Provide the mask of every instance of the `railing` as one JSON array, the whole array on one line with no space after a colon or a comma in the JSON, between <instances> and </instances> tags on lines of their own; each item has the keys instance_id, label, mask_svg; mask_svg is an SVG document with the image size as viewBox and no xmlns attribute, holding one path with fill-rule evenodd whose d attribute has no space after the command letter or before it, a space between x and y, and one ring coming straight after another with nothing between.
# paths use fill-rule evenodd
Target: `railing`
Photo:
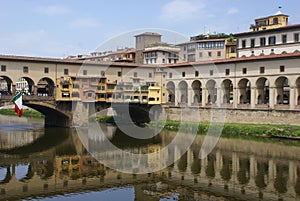
<instances>
[{"instance_id":1,"label":"railing","mask_svg":"<svg viewBox=\"0 0 300 201\"><path fill-rule=\"evenodd\" d=\"M38 96L35 95L31 96L22 96L23 101L43 101L48 100L46 101L52 100L50 101L55 101L55 97L53 96ZM10 95L2 95L0 98L1 101L7 101L7 102L12 100L14 96Z\"/></svg>"}]
</instances>

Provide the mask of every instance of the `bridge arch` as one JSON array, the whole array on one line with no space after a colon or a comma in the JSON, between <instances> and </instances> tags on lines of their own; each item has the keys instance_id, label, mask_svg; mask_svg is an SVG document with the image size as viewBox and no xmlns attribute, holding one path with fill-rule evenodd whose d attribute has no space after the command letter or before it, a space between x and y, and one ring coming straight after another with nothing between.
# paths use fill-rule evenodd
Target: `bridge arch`
<instances>
[{"instance_id":1,"label":"bridge arch","mask_svg":"<svg viewBox=\"0 0 300 201\"><path fill-rule=\"evenodd\" d=\"M300 77L298 77L295 84L296 86L296 95L297 93L296 97L297 101L296 102L297 105L300 105Z\"/></svg>"},{"instance_id":2,"label":"bridge arch","mask_svg":"<svg viewBox=\"0 0 300 201\"><path fill-rule=\"evenodd\" d=\"M217 100L217 94L216 81L214 80L208 80L206 84L206 87L208 91L207 102L209 104L215 104Z\"/></svg>"},{"instance_id":3,"label":"bridge arch","mask_svg":"<svg viewBox=\"0 0 300 201\"><path fill-rule=\"evenodd\" d=\"M40 96L54 96L55 94L55 82L50 78L48 77L44 77L40 79L37 84L37 95Z\"/></svg>"},{"instance_id":4,"label":"bridge arch","mask_svg":"<svg viewBox=\"0 0 300 201\"><path fill-rule=\"evenodd\" d=\"M0 75L0 91L2 95L10 95L12 92L12 86L13 82L12 79L6 76Z\"/></svg>"},{"instance_id":5,"label":"bridge arch","mask_svg":"<svg viewBox=\"0 0 300 201\"><path fill-rule=\"evenodd\" d=\"M251 82L246 78L241 79L238 83L238 90L239 94L238 96L239 100L238 103L241 104L250 104L251 100Z\"/></svg>"},{"instance_id":6,"label":"bridge arch","mask_svg":"<svg viewBox=\"0 0 300 201\"><path fill-rule=\"evenodd\" d=\"M184 103L184 104L188 103L188 85L186 81L181 81L178 85L180 97L180 103Z\"/></svg>"},{"instance_id":7,"label":"bridge arch","mask_svg":"<svg viewBox=\"0 0 300 201\"><path fill-rule=\"evenodd\" d=\"M169 81L166 86L167 87L168 97L168 102L171 103L175 103L175 86L174 82L170 81Z\"/></svg>"},{"instance_id":8,"label":"bridge arch","mask_svg":"<svg viewBox=\"0 0 300 201\"><path fill-rule=\"evenodd\" d=\"M27 77L18 77L20 78L16 81L15 85L16 89L16 93L17 92L23 91L25 94L30 95L34 94L34 86L35 86L34 82L31 78Z\"/></svg>"},{"instance_id":9,"label":"bridge arch","mask_svg":"<svg viewBox=\"0 0 300 201\"><path fill-rule=\"evenodd\" d=\"M17 180L22 181L28 180L32 178L34 174L32 170L32 168L30 164L21 164L16 166L15 167L15 176Z\"/></svg>"},{"instance_id":10,"label":"bridge arch","mask_svg":"<svg viewBox=\"0 0 300 201\"><path fill-rule=\"evenodd\" d=\"M71 123L71 114L68 114L64 112L58 108L57 109L55 105L50 104L46 102L42 102L32 101L34 102L28 101L23 101L23 104L42 113L45 117L45 127L49 127L53 126L60 127L69 127ZM71 110L72 109L68 110L71 111Z\"/></svg>"},{"instance_id":11,"label":"bridge arch","mask_svg":"<svg viewBox=\"0 0 300 201\"><path fill-rule=\"evenodd\" d=\"M257 104L269 104L269 91L270 83L268 79L264 77L259 77L261 78L258 78L256 82L257 94Z\"/></svg>"},{"instance_id":12,"label":"bridge arch","mask_svg":"<svg viewBox=\"0 0 300 201\"><path fill-rule=\"evenodd\" d=\"M198 104L202 102L202 85L200 81L198 80L196 80L192 82L192 83L193 99L193 101L192 99L193 104Z\"/></svg>"},{"instance_id":13,"label":"bridge arch","mask_svg":"<svg viewBox=\"0 0 300 201\"><path fill-rule=\"evenodd\" d=\"M232 104L233 102L233 84L232 80L228 79L226 79L222 82L221 87L221 88L223 91L222 103L225 104Z\"/></svg>"},{"instance_id":14,"label":"bridge arch","mask_svg":"<svg viewBox=\"0 0 300 201\"><path fill-rule=\"evenodd\" d=\"M289 104L290 102L290 86L288 78L284 76L283 76L276 78L275 82L276 104Z\"/></svg>"}]
</instances>

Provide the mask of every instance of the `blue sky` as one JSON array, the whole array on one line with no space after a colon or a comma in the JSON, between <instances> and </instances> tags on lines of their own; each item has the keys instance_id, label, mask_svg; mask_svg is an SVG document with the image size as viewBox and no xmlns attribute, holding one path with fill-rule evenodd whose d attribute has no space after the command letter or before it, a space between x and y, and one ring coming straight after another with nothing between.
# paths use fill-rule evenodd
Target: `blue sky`
<instances>
[{"instance_id":1,"label":"blue sky","mask_svg":"<svg viewBox=\"0 0 300 201\"><path fill-rule=\"evenodd\" d=\"M110 0L108 1L94 0L8 0L10 1L1 0L0 13L0 21L1 25L0 38L0 54L23 55L30 56L53 57L57 57L61 58L70 55L87 54L96 50L112 50L126 46L134 47L134 43L132 34L126 34L130 37L124 38L120 38L114 42L112 39L119 35L133 31L134 34L141 32L145 29L160 29L164 30L162 35L164 41L172 43L179 43L183 39L179 37L167 37L168 33L176 32L187 38L191 36L206 32L217 32L232 33L248 31L249 25L254 22L254 18L275 14L278 10L278 6L282 6L281 12L290 15L290 24L300 24L299 0L254 0L250 1L240 0L153 0L149 1L141 0L132 0L124 1Z\"/></svg>"}]
</instances>

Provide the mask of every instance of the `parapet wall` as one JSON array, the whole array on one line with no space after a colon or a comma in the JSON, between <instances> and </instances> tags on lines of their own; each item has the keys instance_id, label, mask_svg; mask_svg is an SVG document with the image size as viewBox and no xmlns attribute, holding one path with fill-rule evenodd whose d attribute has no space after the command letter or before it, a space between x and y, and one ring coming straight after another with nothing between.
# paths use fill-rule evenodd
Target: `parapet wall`
<instances>
[{"instance_id":1,"label":"parapet wall","mask_svg":"<svg viewBox=\"0 0 300 201\"><path fill-rule=\"evenodd\" d=\"M276 124L295 125L300 126L300 110L273 110L265 109L267 110L260 109L262 110L256 109L235 109L213 108L197 108L189 107L191 108L169 107L164 107L165 111L167 114L167 120L190 121L195 121L195 115L200 115L200 122L210 122L212 121L217 122L219 118L222 121L229 123L238 123L261 124ZM225 118L220 117L225 115Z\"/></svg>"}]
</instances>

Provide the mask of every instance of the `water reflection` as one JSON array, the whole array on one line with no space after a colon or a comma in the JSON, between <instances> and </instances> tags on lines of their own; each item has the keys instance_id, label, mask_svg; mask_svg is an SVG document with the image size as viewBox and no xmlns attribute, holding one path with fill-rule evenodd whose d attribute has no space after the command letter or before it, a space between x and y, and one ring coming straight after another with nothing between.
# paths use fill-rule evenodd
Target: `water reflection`
<instances>
[{"instance_id":1,"label":"water reflection","mask_svg":"<svg viewBox=\"0 0 300 201\"><path fill-rule=\"evenodd\" d=\"M177 154L182 154L181 158L166 168L156 172L147 174L125 174L109 168L101 161L95 160L86 150L81 140L90 146L97 146L99 141L104 140L96 136L88 136L80 139L74 129L53 129L43 129L39 139L32 138L31 142L20 146L19 138L10 141L9 149L4 149L0 155L0 200L29 199L33 197L43 200L62 200L68 197L77 200L87 197L91 200L96 200L100 197L117 197L122 200L122 196L126 196L127 200L166 200L170 199L179 200L256 200L260 199L269 200L298 200L300 196L300 176L299 147L260 142L255 142L232 139L221 139L214 151L201 161L198 156L203 137L199 136L187 152L179 146L170 148L168 154L169 160L173 160ZM156 153L163 147L168 145L176 133L164 131L160 135L148 140L137 140L127 136L114 127L105 127L109 140L120 148L132 151ZM156 158L148 158L146 162L151 167L155 165L156 161L167 156L152 155ZM35 131L29 129L25 132L19 131L25 135L31 136ZM114 157L120 158L125 156L115 154ZM17 135L18 131L11 134Z\"/></svg>"}]
</instances>

